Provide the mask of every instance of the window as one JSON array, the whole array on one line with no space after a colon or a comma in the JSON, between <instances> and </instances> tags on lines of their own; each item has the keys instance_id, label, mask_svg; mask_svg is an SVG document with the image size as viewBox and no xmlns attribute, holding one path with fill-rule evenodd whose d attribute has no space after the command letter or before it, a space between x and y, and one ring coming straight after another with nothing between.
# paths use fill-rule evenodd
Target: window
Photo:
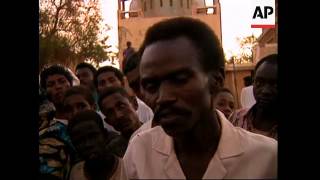
<instances>
[{"instance_id":1,"label":"window","mask_svg":"<svg viewBox=\"0 0 320 180\"><path fill-rule=\"evenodd\" d=\"M170 6L173 6L173 0L170 0Z\"/></svg>"},{"instance_id":2,"label":"window","mask_svg":"<svg viewBox=\"0 0 320 180\"><path fill-rule=\"evenodd\" d=\"M162 8L163 4L163 0L160 0L160 5Z\"/></svg>"},{"instance_id":3,"label":"window","mask_svg":"<svg viewBox=\"0 0 320 180\"><path fill-rule=\"evenodd\" d=\"M144 11L147 11L147 5L145 0L144 5Z\"/></svg>"}]
</instances>

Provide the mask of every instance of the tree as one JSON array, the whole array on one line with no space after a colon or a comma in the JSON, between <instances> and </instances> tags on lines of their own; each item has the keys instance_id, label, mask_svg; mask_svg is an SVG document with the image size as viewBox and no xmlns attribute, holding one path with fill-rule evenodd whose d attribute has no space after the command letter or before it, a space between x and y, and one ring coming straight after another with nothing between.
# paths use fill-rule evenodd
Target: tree
<instances>
[{"instance_id":1,"label":"tree","mask_svg":"<svg viewBox=\"0 0 320 180\"><path fill-rule=\"evenodd\" d=\"M234 60L235 65L236 64L240 64L251 63L253 62L253 48L257 43L257 38L253 35L242 38L237 38L237 40L239 44L239 48L240 48L238 53L233 55L228 61L225 62L228 64L232 64Z\"/></svg>"},{"instance_id":2,"label":"tree","mask_svg":"<svg viewBox=\"0 0 320 180\"><path fill-rule=\"evenodd\" d=\"M103 35L111 28L106 25L102 25L102 18L99 4L99 0L40 0L39 5L40 12L39 25L39 53L40 59L39 68L42 68L45 64L56 63L60 63L73 68L75 64L88 60L98 63L108 59L110 53L105 50L111 47L105 44L109 36Z\"/></svg>"}]
</instances>

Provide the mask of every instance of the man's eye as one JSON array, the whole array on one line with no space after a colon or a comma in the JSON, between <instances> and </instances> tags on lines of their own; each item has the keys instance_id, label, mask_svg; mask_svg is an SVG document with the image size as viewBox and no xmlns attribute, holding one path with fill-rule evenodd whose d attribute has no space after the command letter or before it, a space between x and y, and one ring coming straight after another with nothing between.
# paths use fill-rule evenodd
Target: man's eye
<instances>
[{"instance_id":1,"label":"man's eye","mask_svg":"<svg viewBox=\"0 0 320 180\"><path fill-rule=\"evenodd\" d=\"M62 84L66 83L66 80L64 79L62 79L58 81L61 85Z\"/></svg>"},{"instance_id":2,"label":"man's eye","mask_svg":"<svg viewBox=\"0 0 320 180\"><path fill-rule=\"evenodd\" d=\"M157 85L154 83L147 83L146 85L145 83L144 89L150 93L154 93L157 89Z\"/></svg>"},{"instance_id":3,"label":"man's eye","mask_svg":"<svg viewBox=\"0 0 320 180\"><path fill-rule=\"evenodd\" d=\"M224 103L220 102L216 105L220 106L224 106Z\"/></svg>"},{"instance_id":4,"label":"man's eye","mask_svg":"<svg viewBox=\"0 0 320 180\"><path fill-rule=\"evenodd\" d=\"M87 105L82 103L78 105L79 109L84 109L88 106Z\"/></svg>"},{"instance_id":5,"label":"man's eye","mask_svg":"<svg viewBox=\"0 0 320 180\"><path fill-rule=\"evenodd\" d=\"M120 104L119 107L122 108L126 108L126 105L124 104Z\"/></svg>"},{"instance_id":6,"label":"man's eye","mask_svg":"<svg viewBox=\"0 0 320 180\"><path fill-rule=\"evenodd\" d=\"M173 77L172 81L175 83L179 84L183 84L187 82L189 77L188 75L184 74L179 74L181 75L176 75L178 76Z\"/></svg>"}]
</instances>

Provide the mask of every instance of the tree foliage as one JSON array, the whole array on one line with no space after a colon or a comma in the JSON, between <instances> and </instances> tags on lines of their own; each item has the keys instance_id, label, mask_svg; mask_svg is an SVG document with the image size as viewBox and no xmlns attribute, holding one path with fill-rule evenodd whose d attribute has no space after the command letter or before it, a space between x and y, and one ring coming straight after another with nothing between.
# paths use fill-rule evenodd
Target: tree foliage
<instances>
[{"instance_id":1,"label":"tree foliage","mask_svg":"<svg viewBox=\"0 0 320 180\"><path fill-rule=\"evenodd\" d=\"M110 47L106 43L108 38L105 34L110 28L106 25L102 25L102 19L99 2L98 0L40 0L39 3L40 14L39 23L39 53L40 59L39 68L46 64L55 63L59 63L71 67L80 62L87 60L98 63L108 59L109 53L106 49Z\"/></svg>"},{"instance_id":2,"label":"tree foliage","mask_svg":"<svg viewBox=\"0 0 320 180\"><path fill-rule=\"evenodd\" d=\"M231 57L226 63L228 64L232 64L234 60L235 65L236 64L240 64L251 63L253 62L253 48L257 43L257 38L253 35L242 38L237 38L238 44L239 42L240 51L232 56Z\"/></svg>"}]
</instances>

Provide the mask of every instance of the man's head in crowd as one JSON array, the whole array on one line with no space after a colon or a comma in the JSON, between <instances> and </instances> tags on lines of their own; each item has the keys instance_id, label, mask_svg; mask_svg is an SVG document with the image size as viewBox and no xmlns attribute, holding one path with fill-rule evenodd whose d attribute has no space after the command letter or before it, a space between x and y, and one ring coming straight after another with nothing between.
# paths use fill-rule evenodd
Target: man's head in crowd
<instances>
[{"instance_id":1,"label":"man's head in crowd","mask_svg":"<svg viewBox=\"0 0 320 180\"><path fill-rule=\"evenodd\" d=\"M121 71L111 66L106 66L99 68L96 74L94 79L95 85L99 94L101 94L106 88L111 87L123 87L124 85L124 77Z\"/></svg>"},{"instance_id":2,"label":"man's head in crowd","mask_svg":"<svg viewBox=\"0 0 320 180\"><path fill-rule=\"evenodd\" d=\"M43 88L47 92L49 100L54 103L57 109L58 108L62 105L65 91L70 88L73 84L72 85L73 79L71 73L69 72L67 68L61 65L53 65L47 68L46 68L41 72L40 77L40 82L41 88Z\"/></svg>"},{"instance_id":3,"label":"man's head in crowd","mask_svg":"<svg viewBox=\"0 0 320 180\"><path fill-rule=\"evenodd\" d=\"M106 141L104 132L104 128L102 120L99 114L92 110L88 110L77 113L69 122L68 127L68 131L70 135L72 142L80 156L85 160L97 157L102 157L105 152L105 147Z\"/></svg>"},{"instance_id":4,"label":"man's head in crowd","mask_svg":"<svg viewBox=\"0 0 320 180\"><path fill-rule=\"evenodd\" d=\"M235 108L235 101L234 97L232 93L229 89L225 88L221 89L215 99L215 107L219 110L224 114L226 118L229 118L232 113L234 112Z\"/></svg>"},{"instance_id":5,"label":"man's head in crowd","mask_svg":"<svg viewBox=\"0 0 320 180\"><path fill-rule=\"evenodd\" d=\"M97 70L96 69L94 66L88 63L82 62L83 63L79 63L76 67L76 75L80 81L80 85L83 85L89 87L90 89L94 89L94 76Z\"/></svg>"},{"instance_id":6,"label":"man's head in crowd","mask_svg":"<svg viewBox=\"0 0 320 180\"><path fill-rule=\"evenodd\" d=\"M203 122L210 120L215 114L211 112L214 107L213 99L217 94L219 89L223 87L224 77L224 54L219 40L210 27L198 20L182 17L160 22L154 25L147 31L145 39L140 49L141 58L140 67L141 89L146 99L151 102L151 107L155 113L155 120L162 126L166 133L174 137L181 136L190 131Z\"/></svg>"},{"instance_id":7,"label":"man's head in crowd","mask_svg":"<svg viewBox=\"0 0 320 180\"><path fill-rule=\"evenodd\" d=\"M133 97L130 97L126 91L126 90L120 87L109 87L103 92L99 98L99 106L102 112L106 117L105 122L113 126L117 130L121 132L125 137L129 138L135 130L137 130L141 125L138 116L135 111L133 103Z\"/></svg>"},{"instance_id":8,"label":"man's head in crowd","mask_svg":"<svg viewBox=\"0 0 320 180\"><path fill-rule=\"evenodd\" d=\"M254 80L253 87L253 91L257 106L263 108L271 108L276 106L277 104L278 99L277 78L278 69L277 54L273 54L265 57L258 62L255 68Z\"/></svg>"},{"instance_id":9,"label":"man's head in crowd","mask_svg":"<svg viewBox=\"0 0 320 180\"><path fill-rule=\"evenodd\" d=\"M139 68L140 58L138 54L139 53L134 53L134 54L128 57L127 62L125 66L123 71L125 75L126 76L130 87L134 92L140 99L144 99L140 91L140 83Z\"/></svg>"},{"instance_id":10,"label":"man's head in crowd","mask_svg":"<svg viewBox=\"0 0 320 180\"><path fill-rule=\"evenodd\" d=\"M91 91L85 86L74 86L67 90L65 94L63 103L64 107L64 110L69 121L74 115L82 111L89 110L94 110L97 108L96 107L93 95Z\"/></svg>"},{"instance_id":11,"label":"man's head in crowd","mask_svg":"<svg viewBox=\"0 0 320 180\"><path fill-rule=\"evenodd\" d=\"M128 48L130 48L132 44L130 41L126 41L128 42L126 44Z\"/></svg>"}]
</instances>

